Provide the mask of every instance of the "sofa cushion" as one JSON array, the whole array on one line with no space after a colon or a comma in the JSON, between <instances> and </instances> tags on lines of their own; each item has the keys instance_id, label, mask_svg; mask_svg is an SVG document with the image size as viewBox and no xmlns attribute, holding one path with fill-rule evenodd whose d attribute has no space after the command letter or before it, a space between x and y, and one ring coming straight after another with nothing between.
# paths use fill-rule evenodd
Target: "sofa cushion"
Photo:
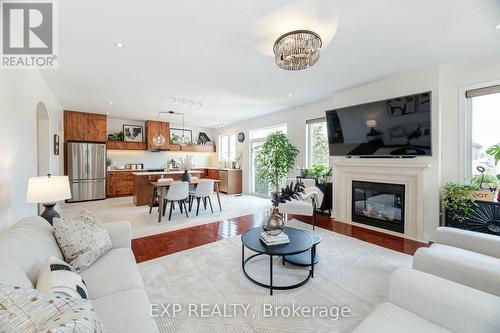
<instances>
[{"instance_id":1,"label":"sofa cushion","mask_svg":"<svg viewBox=\"0 0 500 333\"><path fill-rule=\"evenodd\" d=\"M109 251L86 270L81 273L82 276L87 285L89 296L92 299L135 288L144 288L143 280L140 274L133 254L131 248L117 248Z\"/></svg>"},{"instance_id":2,"label":"sofa cushion","mask_svg":"<svg viewBox=\"0 0 500 333\"><path fill-rule=\"evenodd\" d=\"M36 287L37 290L51 292L59 293L62 295L74 298L79 298L88 299L88 292L85 283L79 274L73 271L71 266L65 262L50 255L39 275Z\"/></svg>"},{"instance_id":3,"label":"sofa cushion","mask_svg":"<svg viewBox=\"0 0 500 333\"><path fill-rule=\"evenodd\" d=\"M16 262L8 256L4 254L0 254L0 284L4 284L12 286L17 286L28 289L33 288L33 284L28 278L26 274Z\"/></svg>"},{"instance_id":4,"label":"sofa cushion","mask_svg":"<svg viewBox=\"0 0 500 333\"><path fill-rule=\"evenodd\" d=\"M159 331L155 321L151 316L151 307L148 299L143 289L133 289L95 299L93 301L96 312L109 333L155 333Z\"/></svg>"},{"instance_id":5,"label":"sofa cushion","mask_svg":"<svg viewBox=\"0 0 500 333\"><path fill-rule=\"evenodd\" d=\"M72 332L90 332L99 333L104 331L91 302L80 298L74 298L66 297L49 292L44 292L33 289L26 289L12 286L0 285L0 332L22 332L26 333L45 332L61 333Z\"/></svg>"},{"instance_id":6,"label":"sofa cushion","mask_svg":"<svg viewBox=\"0 0 500 333\"><path fill-rule=\"evenodd\" d=\"M415 254L413 260L413 268L422 271L474 288L495 295L500 296L500 259L455 247L441 244L434 244L429 248L421 248Z\"/></svg>"},{"instance_id":7,"label":"sofa cushion","mask_svg":"<svg viewBox=\"0 0 500 333\"><path fill-rule=\"evenodd\" d=\"M34 286L40 271L46 261L47 257L51 255L59 259L63 259L62 254L54 238L52 226L43 218L36 216L22 219L0 235L0 253L8 256L16 262L26 274Z\"/></svg>"},{"instance_id":8,"label":"sofa cushion","mask_svg":"<svg viewBox=\"0 0 500 333\"><path fill-rule=\"evenodd\" d=\"M102 223L87 210L83 209L79 219L54 218L55 237L67 261L79 272L86 269L91 265L99 258L112 248L112 243L108 232Z\"/></svg>"},{"instance_id":9,"label":"sofa cushion","mask_svg":"<svg viewBox=\"0 0 500 333\"><path fill-rule=\"evenodd\" d=\"M423 332L430 333L437 333L452 332L450 331L422 318L415 314L389 302L386 302L379 305L353 332L359 333L364 332L407 333Z\"/></svg>"}]
</instances>

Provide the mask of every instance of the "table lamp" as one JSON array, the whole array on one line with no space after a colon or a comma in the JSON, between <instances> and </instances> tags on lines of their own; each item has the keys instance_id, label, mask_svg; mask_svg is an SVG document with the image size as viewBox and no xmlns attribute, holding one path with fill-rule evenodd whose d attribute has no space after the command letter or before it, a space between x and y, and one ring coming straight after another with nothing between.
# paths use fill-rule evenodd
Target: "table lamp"
<instances>
[{"instance_id":1,"label":"table lamp","mask_svg":"<svg viewBox=\"0 0 500 333\"><path fill-rule=\"evenodd\" d=\"M26 202L31 203L40 203L46 208L40 216L47 220L52 226L54 217L60 217L59 213L54 208L56 202L71 198L71 194L68 176L53 176L49 175L42 177L29 177Z\"/></svg>"}]
</instances>

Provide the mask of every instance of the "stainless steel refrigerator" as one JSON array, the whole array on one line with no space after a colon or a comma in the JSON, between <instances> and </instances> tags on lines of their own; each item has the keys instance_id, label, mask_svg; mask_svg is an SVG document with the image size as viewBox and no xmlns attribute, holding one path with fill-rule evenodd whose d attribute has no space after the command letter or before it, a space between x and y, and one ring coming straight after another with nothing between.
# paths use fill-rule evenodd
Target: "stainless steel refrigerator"
<instances>
[{"instance_id":1,"label":"stainless steel refrigerator","mask_svg":"<svg viewBox=\"0 0 500 333\"><path fill-rule=\"evenodd\" d=\"M105 199L106 195L106 145L98 143L74 142L69 142L67 147L68 161L68 174L70 182L72 197L68 202L86 201L93 200Z\"/></svg>"}]
</instances>

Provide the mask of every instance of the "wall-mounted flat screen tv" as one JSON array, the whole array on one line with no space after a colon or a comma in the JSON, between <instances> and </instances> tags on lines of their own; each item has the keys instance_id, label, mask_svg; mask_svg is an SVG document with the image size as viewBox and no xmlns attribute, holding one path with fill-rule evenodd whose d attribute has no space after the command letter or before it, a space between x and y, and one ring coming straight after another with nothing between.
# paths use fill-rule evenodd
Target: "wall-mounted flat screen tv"
<instances>
[{"instance_id":1,"label":"wall-mounted flat screen tv","mask_svg":"<svg viewBox=\"0 0 500 333\"><path fill-rule=\"evenodd\" d=\"M360 156L383 157L414 156L431 156L431 91L418 94L400 97L364 104L336 109L326 112L329 147L330 156Z\"/></svg>"}]
</instances>

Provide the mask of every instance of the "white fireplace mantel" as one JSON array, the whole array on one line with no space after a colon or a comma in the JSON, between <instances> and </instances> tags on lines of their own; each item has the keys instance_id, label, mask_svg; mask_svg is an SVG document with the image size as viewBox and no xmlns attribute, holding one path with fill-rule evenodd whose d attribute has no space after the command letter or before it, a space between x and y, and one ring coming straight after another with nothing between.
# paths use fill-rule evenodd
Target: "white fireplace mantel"
<instances>
[{"instance_id":1,"label":"white fireplace mantel","mask_svg":"<svg viewBox=\"0 0 500 333\"><path fill-rule=\"evenodd\" d=\"M416 240L424 240L423 208L424 197L423 188L423 174L426 169L431 167L429 164L417 163L413 160L399 159L379 161L364 159L346 159L333 162L334 174L334 186L333 207L335 220L391 234L397 235ZM405 231L403 235L399 233L351 221L352 199L352 180L384 183L388 183L405 185Z\"/></svg>"}]
</instances>

